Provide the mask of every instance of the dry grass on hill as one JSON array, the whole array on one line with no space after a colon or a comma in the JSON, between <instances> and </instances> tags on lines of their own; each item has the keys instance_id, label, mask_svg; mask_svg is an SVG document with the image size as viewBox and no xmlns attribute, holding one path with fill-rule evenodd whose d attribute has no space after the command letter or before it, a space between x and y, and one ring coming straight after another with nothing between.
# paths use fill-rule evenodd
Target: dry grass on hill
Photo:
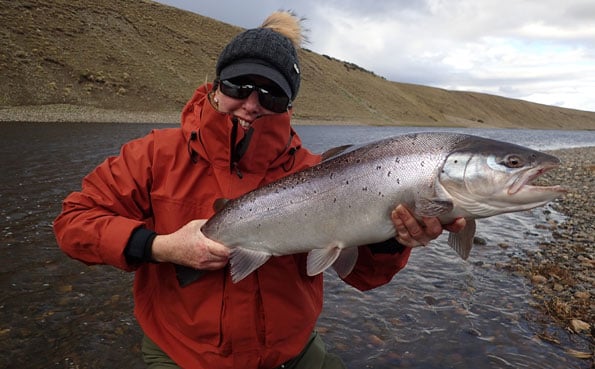
<instances>
[{"instance_id":1,"label":"dry grass on hill","mask_svg":"<svg viewBox=\"0 0 595 369\"><path fill-rule=\"evenodd\" d=\"M198 85L213 78L217 56L226 43L242 29L218 21L151 1L107 0L90 1L74 0L22 0L0 2L0 16L4 20L0 35L0 120L26 119L29 110L38 116L53 118L56 114L66 121L71 110L84 111L86 107L114 112L125 111L128 117L140 113L138 120L152 113L175 117ZM473 92L459 92L389 81L355 65L303 49L300 53L303 75L302 89L295 105L295 117L300 120L335 123L354 123L389 125L435 125L439 126L595 129L595 113L560 108ZM31 106L44 106L35 110ZM25 115L14 115L18 111Z\"/></svg>"}]
</instances>

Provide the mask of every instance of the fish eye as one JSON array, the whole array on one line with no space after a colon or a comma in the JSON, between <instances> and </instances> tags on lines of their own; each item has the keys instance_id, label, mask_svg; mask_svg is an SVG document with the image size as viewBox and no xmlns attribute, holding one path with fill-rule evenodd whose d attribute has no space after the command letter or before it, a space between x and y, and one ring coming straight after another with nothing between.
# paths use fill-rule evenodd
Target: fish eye
<instances>
[{"instance_id":1,"label":"fish eye","mask_svg":"<svg viewBox=\"0 0 595 369\"><path fill-rule=\"evenodd\" d=\"M510 154L512 155L507 155L504 159L502 163L507 167L510 168L519 168L525 165L525 162L522 157L519 156L514 154Z\"/></svg>"}]
</instances>

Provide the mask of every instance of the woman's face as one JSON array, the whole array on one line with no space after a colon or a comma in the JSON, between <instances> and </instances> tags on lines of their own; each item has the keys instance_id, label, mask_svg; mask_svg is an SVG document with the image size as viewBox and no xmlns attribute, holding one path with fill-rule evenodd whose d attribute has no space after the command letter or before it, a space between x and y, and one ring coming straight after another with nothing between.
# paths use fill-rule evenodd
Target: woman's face
<instances>
[{"instance_id":1,"label":"woman's face","mask_svg":"<svg viewBox=\"0 0 595 369\"><path fill-rule=\"evenodd\" d=\"M219 87L215 92L214 99L218 111L230 114L238 118L240 125L243 129L248 129L253 121L262 116L269 115L279 114L263 107L260 103L257 91L252 91L248 97L241 99L228 96L221 91ZM242 79L240 83L251 84L269 90L280 90L274 83L267 79L259 76L250 76Z\"/></svg>"}]
</instances>

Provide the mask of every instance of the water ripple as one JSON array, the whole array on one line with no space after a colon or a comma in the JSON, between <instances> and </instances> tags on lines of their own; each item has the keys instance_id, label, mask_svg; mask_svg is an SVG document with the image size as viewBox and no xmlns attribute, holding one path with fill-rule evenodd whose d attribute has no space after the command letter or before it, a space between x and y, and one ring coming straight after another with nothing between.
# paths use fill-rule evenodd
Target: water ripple
<instances>
[{"instance_id":1,"label":"water ripple","mask_svg":"<svg viewBox=\"0 0 595 369\"><path fill-rule=\"evenodd\" d=\"M0 255L4 264L0 274L0 286L4 292L0 300L0 350L0 367L15 367L26 361L31 367L144 367L139 354L140 331L133 318L131 295L132 276L109 267L88 267L67 257L57 248L50 224L60 210L62 199L70 192L79 188L83 176L108 156L117 154L123 142L148 133L154 126L126 124L2 124L0 139L2 172L0 198ZM345 285L331 272L326 273L325 284L326 294L324 310L318 325L330 349L337 353L353 368L468 368L580 368L583 363L567 356L559 348L537 340L533 327L522 317L532 313L530 288L522 280L497 267L513 254L533 248L539 241L551 237L546 230L537 228L535 224L547 224L546 214L540 210L490 218L478 222L478 235L485 240L485 245L476 245L468 261L461 261L441 237L427 248L414 250L409 265L386 286L364 293ZM306 145L317 151L341 144L366 141L403 131L364 127L304 127L297 127ZM514 139L537 146L567 145L571 142L595 146L593 133L552 132L549 137L542 133L514 131ZM480 131L485 135L502 136L506 131ZM552 211L547 217L558 216Z\"/></svg>"}]
</instances>

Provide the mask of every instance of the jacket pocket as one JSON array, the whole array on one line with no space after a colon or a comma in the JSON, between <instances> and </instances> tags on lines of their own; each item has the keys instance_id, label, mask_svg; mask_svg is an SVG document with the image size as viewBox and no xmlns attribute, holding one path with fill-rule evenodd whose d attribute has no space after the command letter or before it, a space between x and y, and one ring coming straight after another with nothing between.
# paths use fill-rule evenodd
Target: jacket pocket
<instances>
[{"instance_id":1,"label":"jacket pocket","mask_svg":"<svg viewBox=\"0 0 595 369\"><path fill-rule=\"evenodd\" d=\"M161 290L160 307L162 317L172 325L168 328L175 330L174 335L180 334L192 342L214 346L220 346L222 341L222 323L224 284L224 270L207 272L197 281L185 287L179 287L175 278L176 283L169 288Z\"/></svg>"}]
</instances>

